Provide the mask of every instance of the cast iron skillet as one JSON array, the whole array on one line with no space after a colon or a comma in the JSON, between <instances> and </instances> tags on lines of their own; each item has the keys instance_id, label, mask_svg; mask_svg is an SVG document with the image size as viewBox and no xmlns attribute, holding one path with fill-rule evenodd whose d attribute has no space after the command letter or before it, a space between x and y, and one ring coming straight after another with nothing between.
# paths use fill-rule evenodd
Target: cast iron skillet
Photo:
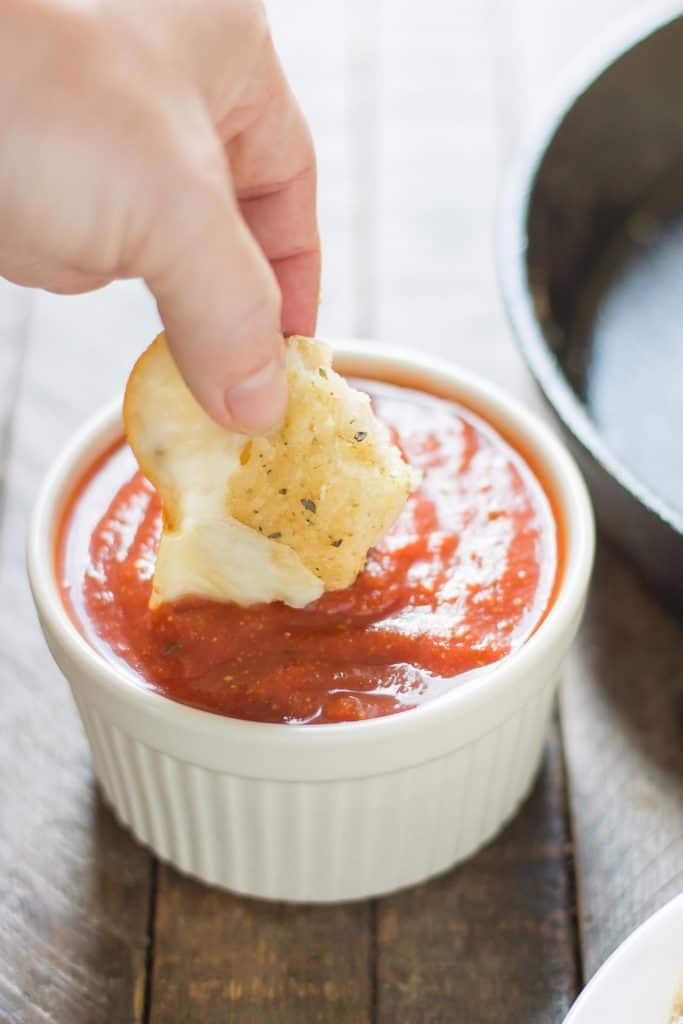
<instances>
[{"instance_id":1,"label":"cast iron skillet","mask_svg":"<svg viewBox=\"0 0 683 1024\"><path fill-rule=\"evenodd\" d=\"M665 600L678 611L683 607L683 3L636 27L575 72L549 116L521 152L504 191L499 218L498 255L502 289L512 328L539 386L562 423L587 478L601 525L630 555Z\"/></svg>"}]
</instances>

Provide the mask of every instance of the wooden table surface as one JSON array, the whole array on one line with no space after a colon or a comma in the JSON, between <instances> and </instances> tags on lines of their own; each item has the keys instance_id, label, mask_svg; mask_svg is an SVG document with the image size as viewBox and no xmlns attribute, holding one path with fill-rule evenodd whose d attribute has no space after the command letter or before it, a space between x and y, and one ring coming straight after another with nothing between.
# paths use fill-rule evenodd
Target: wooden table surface
<instances>
[{"instance_id":1,"label":"wooden table surface","mask_svg":"<svg viewBox=\"0 0 683 1024\"><path fill-rule=\"evenodd\" d=\"M560 1022L580 987L628 932L683 887L682 626L659 607L624 560L602 540L584 628L568 665L560 707L537 786L516 820L470 863L427 885L394 896L349 906L315 908L259 903L205 888L160 865L116 824L95 789L88 753L68 692L43 643L28 594L23 553L26 520L40 480L52 457L84 417L121 388L135 355L153 334L157 321L151 302L137 282L78 298L37 297L26 342L3 354L0 396L0 763L0 1021L4 1024L193 1024L295 1022L523 1024ZM496 188L516 137L568 59L598 31L636 7L637 0L481 0L273 0L269 6L280 51L312 126L318 149L325 267L319 335L376 337L425 349L480 370L529 402L539 405L501 314L492 253Z\"/></svg>"}]
</instances>

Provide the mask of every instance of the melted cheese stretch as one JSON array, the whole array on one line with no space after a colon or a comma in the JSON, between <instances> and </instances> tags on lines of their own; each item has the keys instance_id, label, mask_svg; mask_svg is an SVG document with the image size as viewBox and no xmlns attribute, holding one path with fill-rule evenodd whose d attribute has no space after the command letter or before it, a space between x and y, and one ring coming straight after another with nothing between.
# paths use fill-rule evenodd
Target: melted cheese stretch
<instances>
[{"instance_id":1,"label":"melted cheese stretch","mask_svg":"<svg viewBox=\"0 0 683 1024\"><path fill-rule=\"evenodd\" d=\"M271 437L251 439L225 430L208 417L187 389L161 334L137 362L129 380L124 406L126 433L143 472L157 488L163 502L164 526L154 575L151 608L190 594L244 605L281 601L299 608L320 596L324 590L348 586L362 568L368 549L394 521L418 480L373 414L368 397L350 387L331 367L331 354L324 344L294 337L287 344L288 408L284 427Z\"/></svg>"}]
</instances>

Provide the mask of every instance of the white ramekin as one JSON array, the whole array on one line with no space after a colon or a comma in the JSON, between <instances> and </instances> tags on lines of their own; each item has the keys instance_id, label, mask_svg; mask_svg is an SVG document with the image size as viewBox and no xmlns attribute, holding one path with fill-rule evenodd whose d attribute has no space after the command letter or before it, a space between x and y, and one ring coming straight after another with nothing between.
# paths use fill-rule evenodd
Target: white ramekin
<instances>
[{"instance_id":1,"label":"white ramekin","mask_svg":"<svg viewBox=\"0 0 683 1024\"><path fill-rule=\"evenodd\" d=\"M490 384L458 368L405 350L350 341L335 347L335 366L345 373L403 383L461 401L492 422L532 457L554 494L565 523L567 550L562 584L554 605L538 630L520 650L445 696L400 715L348 724L293 726L239 721L183 706L141 687L131 675L96 652L74 627L62 604L54 572L54 536L67 498L90 464L122 434L119 402L87 423L53 465L37 499L29 535L28 568L35 603L50 650L70 684L91 746L96 776L120 820L159 857L206 882L257 897L312 902L359 899L418 883L462 861L497 833L527 795L538 767L563 658L578 628L592 566L594 535L591 507L581 476L564 447L544 424Z\"/></svg>"}]
</instances>

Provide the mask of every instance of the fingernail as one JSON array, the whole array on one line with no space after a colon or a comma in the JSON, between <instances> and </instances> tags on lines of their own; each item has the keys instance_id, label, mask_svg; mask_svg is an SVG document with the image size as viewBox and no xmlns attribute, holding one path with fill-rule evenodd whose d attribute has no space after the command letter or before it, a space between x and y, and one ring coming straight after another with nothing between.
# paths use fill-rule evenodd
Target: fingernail
<instances>
[{"instance_id":1,"label":"fingernail","mask_svg":"<svg viewBox=\"0 0 683 1024\"><path fill-rule=\"evenodd\" d=\"M287 402L286 382L283 363L280 358L274 357L271 361L250 377L228 390L225 396L225 402L235 429L250 434L268 433L280 427L285 414Z\"/></svg>"}]
</instances>

